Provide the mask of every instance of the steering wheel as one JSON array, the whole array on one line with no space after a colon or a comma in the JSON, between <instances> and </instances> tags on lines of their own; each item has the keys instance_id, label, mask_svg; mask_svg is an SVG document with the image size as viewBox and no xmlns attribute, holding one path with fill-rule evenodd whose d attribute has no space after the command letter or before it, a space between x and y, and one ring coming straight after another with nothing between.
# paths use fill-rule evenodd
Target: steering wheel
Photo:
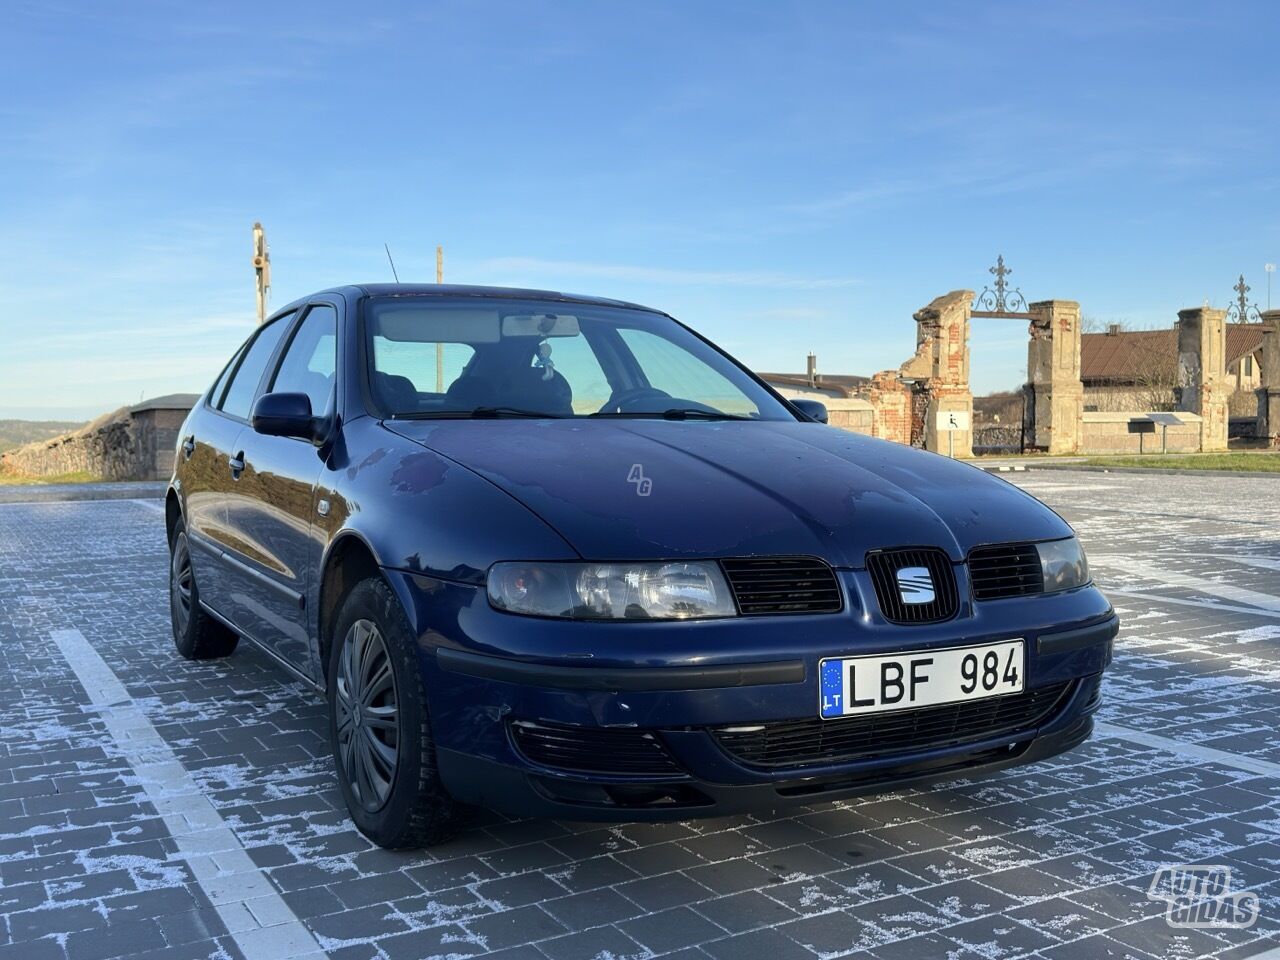
<instances>
[{"instance_id":1,"label":"steering wheel","mask_svg":"<svg viewBox=\"0 0 1280 960\"><path fill-rule=\"evenodd\" d=\"M670 394L654 387L637 387L613 394L597 412L603 413L615 412L619 413L626 412L625 408L631 404L644 399L670 399Z\"/></svg>"}]
</instances>

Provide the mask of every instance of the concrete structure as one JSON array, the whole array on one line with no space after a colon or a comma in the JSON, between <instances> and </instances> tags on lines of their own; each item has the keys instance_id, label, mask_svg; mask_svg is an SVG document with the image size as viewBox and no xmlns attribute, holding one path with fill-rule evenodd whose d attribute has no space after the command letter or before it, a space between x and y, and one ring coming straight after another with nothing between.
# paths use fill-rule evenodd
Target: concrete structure
<instances>
[{"instance_id":1,"label":"concrete structure","mask_svg":"<svg viewBox=\"0 0 1280 960\"><path fill-rule=\"evenodd\" d=\"M1280 448L1280 309L1264 311L1261 316L1265 327L1263 337L1260 385L1257 390L1258 402L1259 436L1268 438L1270 446Z\"/></svg>"},{"instance_id":2,"label":"concrete structure","mask_svg":"<svg viewBox=\"0 0 1280 960\"><path fill-rule=\"evenodd\" d=\"M1181 311L1174 329L1087 335L1082 332L1080 303L1068 300L1046 300L1029 304L1025 313L1003 308L979 315L997 318L1030 318L1027 379L1020 426L1015 411L1008 425L997 420L999 446L1016 450L1020 446L1053 454L1155 452L1163 445L1171 452L1227 450L1231 398L1251 386L1262 363L1264 325L1225 323L1226 312L1205 307ZM882 371L871 378L819 375L812 354L807 374L761 374L784 396L820 399L827 403L832 425L961 457L973 456L974 404L969 382L969 328L974 315L972 291L954 290L916 312L916 352L899 369ZM1280 312L1263 314L1277 330L1268 334L1270 371L1260 374L1265 387L1258 390L1258 416L1280 446ZM1172 410L1183 412L1183 421L1158 431L1156 437L1130 432L1130 421L1145 414ZM1106 391L1107 405L1089 404L1084 360L1089 359L1092 390ZM940 418L954 413L964 427L949 433L938 428ZM983 429L984 449L992 449L989 423ZM1253 411L1244 419L1251 433ZM1007 402L1019 406L1016 393Z\"/></svg>"},{"instance_id":3,"label":"concrete structure","mask_svg":"<svg viewBox=\"0 0 1280 960\"><path fill-rule=\"evenodd\" d=\"M199 396L192 394L173 394L145 401L132 407L121 408L96 420L77 430L52 439L24 445L0 455L0 464L17 473L36 477L83 473L103 480L167 480L173 472L173 460L181 424Z\"/></svg>"},{"instance_id":4,"label":"concrete structure","mask_svg":"<svg viewBox=\"0 0 1280 960\"><path fill-rule=\"evenodd\" d=\"M973 403L969 383L969 327L974 291L956 290L938 298L914 314L917 325L917 346L915 355L900 368L899 377L914 384L911 423L911 442L932 451L949 451L958 457L972 457L972 421ZM959 412L970 427L943 436L937 429L939 413Z\"/></svg>"},{"instance_id":5,"label":"concrete structure","mask_svg":"<svg viewBox=\"0 0 1280 960\"><path fill-rule=\"evenodd\" d=\"M1049 300L1030 304L1028 359L1028 379L1024 409L1025 434L1029 446L1053 454L1074 454L1082 450L1083 385L1081 381L1081 331L1079 302L1064 300Z\"/></svg>"},{"instance_id":6,"label":"concrete structure","mask_svg":"<svg viewBox=\"0 0 1280 960\"><path fill-rule=\"evenodd\" d=\"M1207 307L1198 307L1179 311L1178 330L1178 410L1199 414L1202 420L1201 452L1218 452L1227 450L1228 424L1228 404L1232 389L1226 373L1226 311Z\"/></svg>"},{"instance_id":7,"label":"concrete structure","mask_svg":"<svg viewBox=\"0 0 1280 960\"><path fill-rule=\"evenodd\" d=\"M1193 453L1201 450L1202 417L1191 413L1179 413L1182 423L1165 426L1157 425L1152 433L1141 434L1130 431L1130 420L1143 416L1140 412L1085 412L1080 417L1080 452L1090 454L1126 454Z\"/></svg>"}]
</instances>

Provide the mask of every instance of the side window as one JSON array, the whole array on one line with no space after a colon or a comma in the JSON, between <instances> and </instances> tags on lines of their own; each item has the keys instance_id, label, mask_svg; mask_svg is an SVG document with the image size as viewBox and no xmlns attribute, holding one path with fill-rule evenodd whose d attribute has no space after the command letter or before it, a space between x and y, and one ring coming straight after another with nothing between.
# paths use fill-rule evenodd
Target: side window
<instances>
[{"instance_id":1,"label":"side window","mask_svg":"<svg viewBox=\"0 0 1280 960\"><path fill-rule=\"evenodd\" d=\"M323 415L328 408L335 378L337 317L335 309L327 305L317 305L310 309L292 337L269 388L269 392L294 392L307 394L310 399L312 412L317 416Z\"/></svg>"},{"instance_id":2,"label":"side window","mask_svg":"<svg viewBox=\"0 0 1280 960\"><path fill-rule=\"evenodd\" d=\"M291 319L291 314L271 322L258 331L254 338L245 349L219 407L225 413L247 420L251 412L251 407L258 384L265 370L267 363Z\"/></svg>"},{"instance_id":3,"label":"side window","mask_svg":"<svg viewBox=\"0 0 1280 960\"><path fill-rule=\"evenodd\" d=\"M572 337L553 337L545 341L551 346L551 357L555 370L565 378L572 391L572 407L575 414L589 414L599 411L613 393L600 362L586 338L580 334Z\"/></svg>"},{"instance_id":4,"label":"side window","mask_svg":"<svg viewBox=\"0 0 1280 960\"><path fill-rule=\"evenodd\" d=\"M209 404L216 406L220 400L228 379L236 366L243 350L243 345L235 353L231 359L224 367L208 394L208 400Z\"/></svg>"}]
</instances>

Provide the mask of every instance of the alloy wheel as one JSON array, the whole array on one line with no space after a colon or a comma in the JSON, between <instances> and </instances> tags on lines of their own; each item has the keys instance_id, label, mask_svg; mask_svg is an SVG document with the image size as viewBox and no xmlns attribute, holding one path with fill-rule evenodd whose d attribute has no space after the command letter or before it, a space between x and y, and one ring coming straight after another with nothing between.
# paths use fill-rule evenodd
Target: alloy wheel
<instances>
[{"instance_id":1,"label":"alloy wheel","mask_svg":"<svg viewBox=\"0 0 1280 960\"><path fill-rule=\"evenodd\" d=\"M177 633L182 634L186 632L191 616L193 586L194 582L189 550L185 535L179 535L174 543L170 581L171 602Z\"/></svg>"},{"instance_id":2,"label":"alloy wheel","mask_svg":"<svg viewBox=\"0 0 1280 960\"><path fill-rule=\"evenodd\" d=\"M393 672L385 641L376 625L371 620L359 619L352 624L344 639L336 685L336 718L337 744L341 770L357 802L368 812L374 812L384 805L390 793L397 769L399 740L398 705Z\"/></svg>"}]
</instances>

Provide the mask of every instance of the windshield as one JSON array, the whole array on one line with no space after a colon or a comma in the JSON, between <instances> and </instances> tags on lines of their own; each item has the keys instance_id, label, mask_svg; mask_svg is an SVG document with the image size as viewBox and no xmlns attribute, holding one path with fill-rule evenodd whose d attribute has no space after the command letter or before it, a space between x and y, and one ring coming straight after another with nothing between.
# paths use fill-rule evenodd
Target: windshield
<instances>
[{"instance_id":1,"label":"windshield","mask_svg":"<svg viewBox=\"0 0 1280 960\"><path fill-rule=\"evenodd\" d=\"M522 417L640 417L678 419L795 420L786 407L727 358L669 317L644 311L551 301L395 296L367 300L364 325L368 358L369 392L379 413L392 418Z\"/></svg>"}]
</instances>

